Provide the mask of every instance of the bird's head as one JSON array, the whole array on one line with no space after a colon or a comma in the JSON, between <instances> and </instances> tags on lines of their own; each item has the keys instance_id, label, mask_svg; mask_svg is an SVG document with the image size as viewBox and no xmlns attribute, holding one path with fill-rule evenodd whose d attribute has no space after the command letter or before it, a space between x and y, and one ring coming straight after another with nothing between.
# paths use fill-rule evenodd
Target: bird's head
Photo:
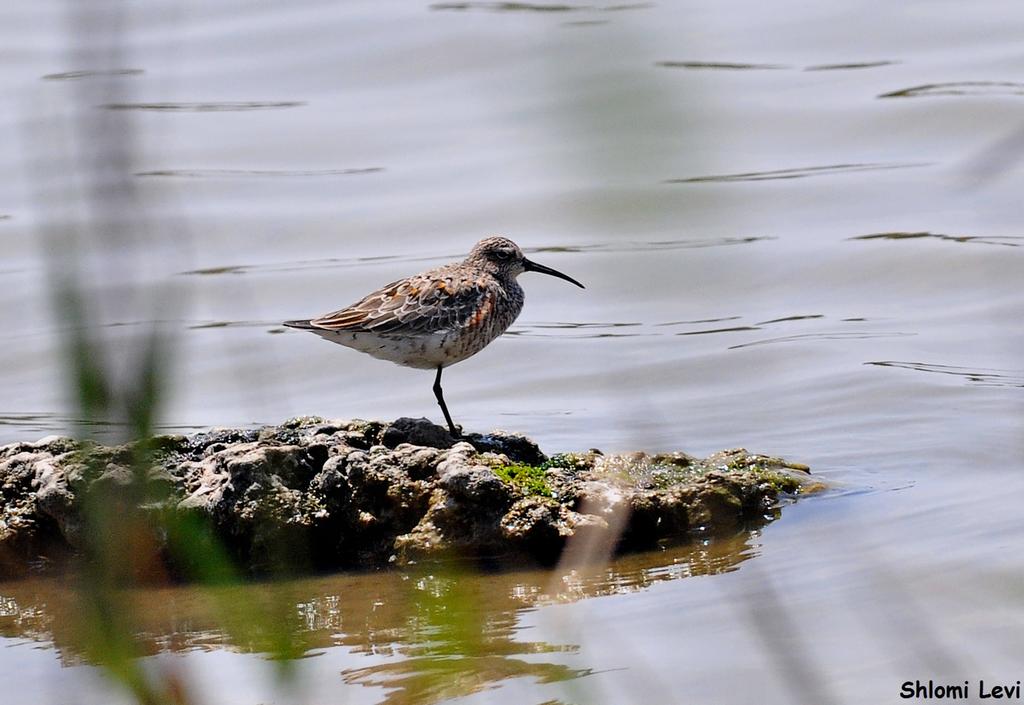
<instances>
[{"instance_id":1,"label":"bird's head","mask_svg":"<svg viewBox=\"0 0 1024 705\"><path fill-rule=\"evenodd\" d=\"M518 245L509 239L501 236L492 236L484 239L477 243L467 257L467 261L482 267L498 279L513 279L523 272L534 271L561 278L578 286L584 288L578 281L558 271L531 261L527 259Z\"/></svg>"}]
</instances>

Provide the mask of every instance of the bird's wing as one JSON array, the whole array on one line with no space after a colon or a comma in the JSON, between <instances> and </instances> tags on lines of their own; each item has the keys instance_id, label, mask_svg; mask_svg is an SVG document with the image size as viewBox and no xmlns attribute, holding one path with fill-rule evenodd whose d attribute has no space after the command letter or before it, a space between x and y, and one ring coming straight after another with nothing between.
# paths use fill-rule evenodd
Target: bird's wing
<instances>
[{"instance_id":1,"label":"bird's wing","mask_svg":"<svg viewBox=\"0 0 1024 705\"><path fill-rule=\"evenodd\" d=\"M313 328L343 332L404 333L411 334L437 332L474 324L482 312L493 307L497 293L483 281L465 279L442 272L426 273L391 283L372 293L353 305L311 320L310 324Z\"/></svg>"}]
</instances>

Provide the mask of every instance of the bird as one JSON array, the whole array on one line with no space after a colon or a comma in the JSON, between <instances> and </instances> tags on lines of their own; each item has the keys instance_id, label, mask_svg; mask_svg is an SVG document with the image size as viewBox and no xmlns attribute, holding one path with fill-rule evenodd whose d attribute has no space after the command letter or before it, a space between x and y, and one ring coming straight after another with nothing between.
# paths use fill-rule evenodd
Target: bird
<instances>
[{"instance_id":1,"label":"bird","mask_svg":"<svg viewBox=\"0 0 1024 705\"><path fill-rule=\"evenodd\" d=\"M538 272L562 279L582 288L583 284L561 272L529 260L515 242L503 236L492 236L479 241L464 260L448 264L389 283L349 306L315 318L285 321L284 326L314 333L327 340L403 366L436 370L433 392L453 438L461 438L461 432L453 421L444 399L440 378L444 369L476 354L508 329L521 312L524 302L524 293L516 278L524 272Z\"/></svg>"}]
</instances>

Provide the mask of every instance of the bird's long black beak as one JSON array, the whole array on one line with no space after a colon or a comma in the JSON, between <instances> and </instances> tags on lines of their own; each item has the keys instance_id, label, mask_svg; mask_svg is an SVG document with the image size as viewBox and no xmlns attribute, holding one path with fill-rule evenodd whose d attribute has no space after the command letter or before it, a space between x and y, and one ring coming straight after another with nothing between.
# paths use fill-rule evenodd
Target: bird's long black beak
<instances>
[{"instance_id":1,"label":"bird's long black beak","mask_svg":"<svg viewBox=\"0 0 1024 705\"><path fill-rule=\"evenodd\" d=\"M550 275L567 281L581 288L586 288L580 282L556 270L534 262L524 258L523 261L524 270L542 273Z\"/></svg>"}]
</instances>

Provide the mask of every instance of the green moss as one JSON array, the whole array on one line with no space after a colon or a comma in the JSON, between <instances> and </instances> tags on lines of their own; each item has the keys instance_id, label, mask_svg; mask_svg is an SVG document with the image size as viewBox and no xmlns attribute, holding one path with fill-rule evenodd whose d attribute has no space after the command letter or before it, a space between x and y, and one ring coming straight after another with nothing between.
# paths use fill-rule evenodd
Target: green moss
<instances>
[{"instance_id":1,"label":"green moss","mask_svg":"<svg viewBox=\"0 0 1024 705\"><path fill-rule=\"evenodd\" d=\"M528 495L550 497L554 494L546 479L546 469L542 466L535 466L515 464L513 465L499 465L493 467L493 471L502 481L520 488Z\"/></svg>"},{"instance_id":2,"label":"green moss","mask_svg":"<svg viewBox=\"0 0 1024 705\"><path fill-rule=\"evenodd\" d=\"M727 463L724 467L725 470L736 472L765 469L763 465L759 465L759 457L748 455L743 455Z\"/></svg>"},{"instance_id":3,"label":"green moss","mask_svg":"<svg viewBox=\"0 0 1024 705\"><path fill-rule=\"evenodd\" d=\"M575 453L560 453L552 456L538 468L544 470L555 468L580 471L592 468L593 463L586 455Z\"/></svg>"},{"instance_id":4,"label":"green moss","mask_svg":"<svg viewBox=\"0 0 1024 705\"><path fill-rule=\"evenodd\" d=\"M795 493L801 488L801 483L793 476L780 472L756 466L753 466L748 469L757 479L760 484L767 484L777 493Z\"/></svg>"}]
</instances>

